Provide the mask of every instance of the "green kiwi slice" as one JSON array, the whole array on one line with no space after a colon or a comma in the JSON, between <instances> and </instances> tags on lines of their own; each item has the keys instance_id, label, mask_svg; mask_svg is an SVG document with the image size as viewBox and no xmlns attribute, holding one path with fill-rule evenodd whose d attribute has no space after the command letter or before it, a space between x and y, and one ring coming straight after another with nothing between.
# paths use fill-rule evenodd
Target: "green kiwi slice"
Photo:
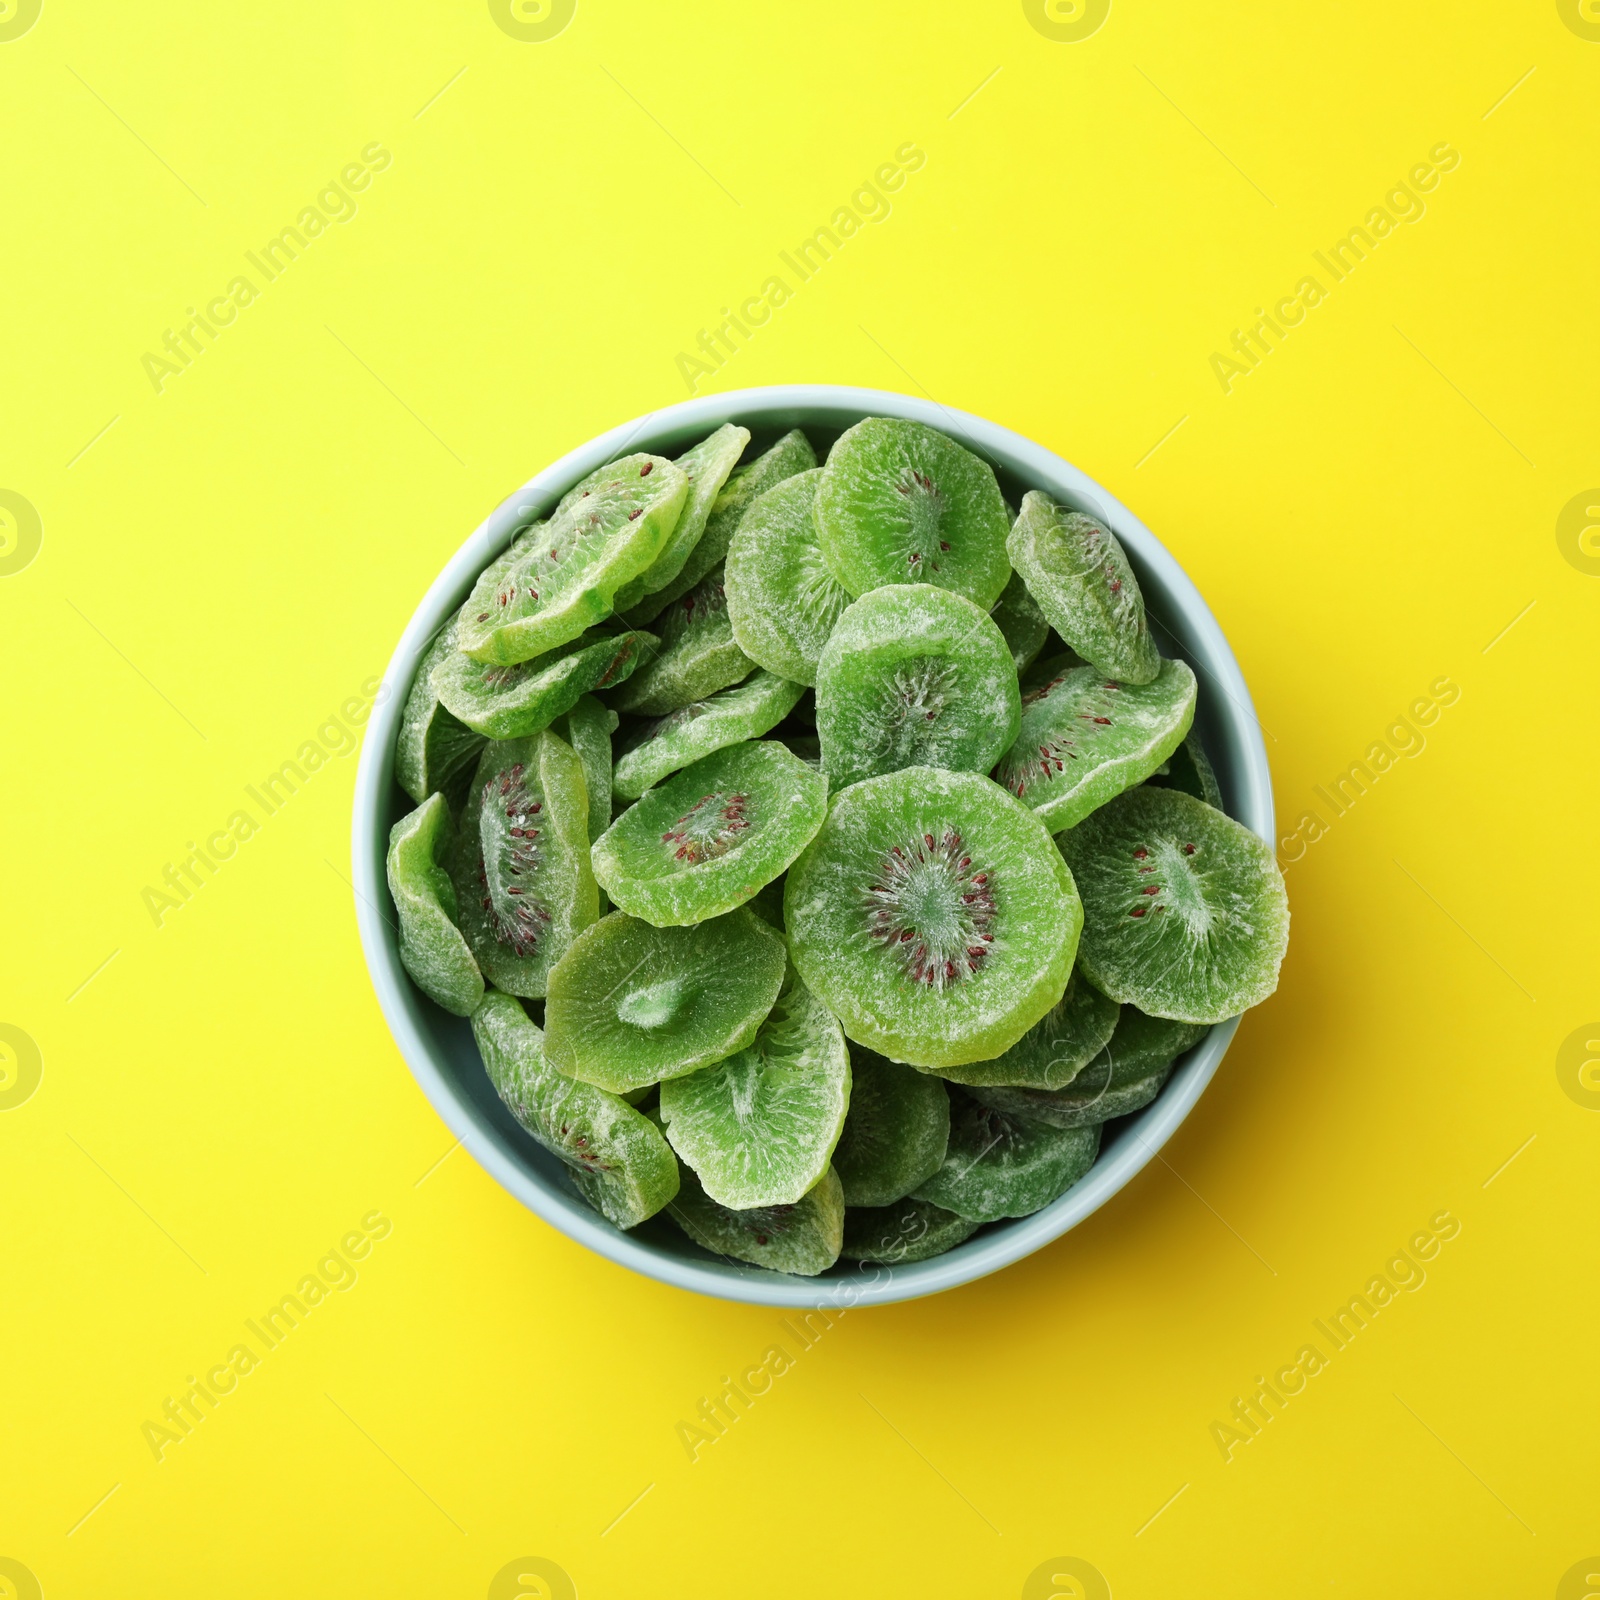
<instances>
[{"instance_id":1,"label":"green kiwi slice","mask_svg":"<svg viewBox=\"0 0 1600 1600\"><path fill-rule=\"evenodd\" d=\"M692 926L658 928L618 911L582 932L551 971L545 1017L547 1057L559 1071L618 1094L709 1066L750 1045L778 997L787 965L782 937L746 908Z\"/></svg>"},{"instance_id":2,"label":"green kiwi slice","mask_svg":"<svg viewBox=\"0 0 1600 1600\"><path fill-rule=\"evenodd\" d=\"M724 748L687 766L648 792L616 821L594 845L591 861L598 881L620 909L657 926L693 924L729 911L781 876L821 826L827 810L828 780L775 741L747 741Z\"/></svg>"},{"instance_id":3,"label":"green kiwi slice","mask_svg":"<svg viewBox=\"0 0 1600 1600\"><path fill-rule=\"evenodd\" d=\"M570 745L547 729L526 739L492 742L485 747L467 797L449 868L457 899L460 927L483 973L496 987L527 998L544 996L549 971L577 935L598 916L597 890L591 869L588 834L589 806L582 764Z\"/></svg>"},{"instance_id":4,"label":"green kiwi slice","mask_svg":"<svg viewBox=\"0 0 1600 1600\"><path fill-rule=\"evenodd\" d=\"M1014 572L1000 598L990 610L990 615L1006 640L1019 676L1025 672L1043 649L1049 635L1049 623L1020 576Z\"/></svg>"},{"instance_id":5,"label":"green kiwi slice","mask_svg":"<svg viewBox=\"0 0 1600 1600\"><path fill-rule=\"evenodd\" d=\"M1011 1085L1048 1090L1074 1082L1080 1073L1101 1054L1114 1036L1121 1008L1075 971L1059 1001L1015 1045L993 1060L940 1068L940 1075L963 1085Z\"/></svg>"},{"instance_id":6,"label":"green kiwi slice","mask_svg":"<svg viewBox=\"0 0 1600 1600\"><path fill-rule=\"evenodd\" d=\"M845 1210L838 1178L830 1168L807 1194L795 1203L741 1210L721 1206L707 1195L691 1169L682 1168L678 1195L666 1211L693 1241L712 1253L776 1271L813 1277L829 1269L840 1257Z\"/></svg>"},{"instance_id":7,"label":"green kiwi slice","mask_svg":"<svg viewBox=\"0 0 1600 1600\"><path fill-rule=\"evenodd\" d=\"M908 1264L940 1255L971 1237L981 1225L923 1200L908 1196L882 1207L848 1207L845 1213L841 1258L865 1262L895 1265Z\"/></svg>"},{"instance_id":8,"label":"green kiwi slice","mask_svg":"<svg viewBox=\"0 0 1600 1600\"><path fill-rule=\"evenodd\" d=\"M613 598L616 611L623 612L676 579L704 533L711 510L750 439L749 430L727 422L708 437L674 460L688 478L688 490L681 513L660 554L646 571L622 586Z\"/></svg>"},{"instance_id":9,"label":"green kiwi slice","mask_svg":"<svg viewBox=\"0 0 1600 1600\"><path fill-rule=\"evenodd\" d=\"M656 622L661 641L644 665L607 698L618 711L654 716L669 714L746 678L756 664L738 647L729 618L720 567L664 610Z\"/></svg>"},{"instance_id":10,"label":"green kiwi slice","mask_svg":"<svg viewBox=\"0 0 1600 1600\"><path fill-rule=\"evenodd\" d=\"M918 1189L915 1196L978 1223L1029 1215L1054 1201L1090 1170L1099 1150L1100 1124L1068 1130L1001 1112L957 1090L952 1092L951 1128L948 1152L938 1172Z\"/></svg>"},{"instance_id":11,"label":"green kiwi slice","mask_svg":"<svg viewBox=\"0 0 1600 1600\"><path fill-rule=\"evenodd\" d=\"M717 1064L661 1083L660 1109L671 1147L695 1172L708 1196L724 1207L741 1210L798 1202L823 1177L843 1126L852 1091L850 1057L837 1019L798 981L784 990L750 1045Z\"/></svg>"},{"instance_id":12,"label":"green kiwi slice","mask_svg":"<svg viewBox=\"0 0 1600 1600\"><path fill-rule=\"evenodd\" d=\"M832 1160L849 1207L886 1207L904 1198L936 1172L946 1156L950 1121L948 1093L939 1079L857 1045L851 1052L852 1079L849 1112Z\"/></svg>"},{"instance_id":13,"label":"green kiwi slice","mask_svg":"<svg viewBox=\"0 0 1600 1600\"><path fill-rule=\"evenodd\" d=\"M402 964L417 986L440 1006L457 1015L470 1015L485 991L481 972L455 921L457 899L453 885L438 860L451 842L453 827L444 795L436 791L392 828L386 862L388 884L399 918L398 948Z\"/></svg>"},{"instance_id":14,"label":"green kiwi slice","mask_svg":"<svg viewBox=\"0 0 1600 1600\"><path fill-rule=\"evenodd\" d=\"M1087 977L1106 994L1156 1016L1194 1023L1217 1023L1263 1001L1274 991L1288 936L1289 913L1283 879L1269 846L1226 814L1181 791L1144 786L1124 792L1057 840L1083 895L1085 919L1080 960Z\"/></svg>"},{"instance_id":15,"label":"green kiwi slice","mask_svg":"<svg viewBox=\"0 0 1600 1600\"><path fill-rule=\"evenodd\" d=\"M1141 591L1122 546L1110 529L1093 517L1067 509L1039 491L1029 491L1006 543L1011 560L1045 615L1067 645L1106 676L1134 685L1153 681L1160 667L1160 658L1146 618Z\"/></svg>"},{"instance_id":16,"label":"green kiwi slice","mask_svg":"<svg viewBox=\"0 0 1600 1600\"><path fill-rule=\"evenodd\" d=\"M1188 794L1219 810L1223 809L1220 786L1197 733L1191 730L1182 743L1173 751L1166 764L1147 780L1153 786L1172 788Z\"/></svg>"},{"instance_id":17,"label":"green kiwi slice","mask_svg":"<svg viewBox=\"0 0 1600 1600\"><path fill-rule=\"evenodd\" d=\"M466 726L440 703L430 680L435 667L457 654L453 621L437 634L423 653L403 710L395 757L395 778L410 797L419 804L435 791L444 792L454 805L459 803L486 737Z\"/></svg>"},{"instance_id":18,"label":"green kiwi slice","mask_svg":"<svg viewBox=\"0 0 1600 1600\"><path fill-rule=\"evenodd\" d=\"M926 424L901 419L867 418L846 431L835 444L824 467L815 513L823 558L836 580L857 597L884 585L927 584L958 593L986 610L998 600L1011 574L1005 546L1010 521L992 468L970 451Z\"/></svg>"},{"instance_id":19,"label":"green kiwi slice","mask_svg":"<svg viewBox=\"0 0 1600 1600\"><path fill-rule=\"evenodd\" d=\"M631 801L665 777L708 754L744 740L759 738L787 716L806 689L759 669L742 682L646 724L631 736L617 758L613 774L614 795Z\"/></svg>"},{"instance_id":20,"label":"green kiwi slice","mask_svg":"<svg viewBox=\"0 0 1600 1600\"><path fill-rule=\"evenodd\" d=\"M653 1122L615 1095L559 1074L546 1060L544 1035L515 998L491 988L472 1014L472 1028L491 1083L516 1120L537 1142L566 1163L582 1196L619 1229L633 1228L674 1200L679 1188L678 1162Z\"/></svg>"},{"instance_id":21,"label":"green kiwi slice","mask_svg":"<svg viewBox=\"0 0 1600 1600\"><path fill-rule=\"evenodd\" d=\"M1069 872L1056 870L1060 855L1037 816L982 775L916 767L853 785L835 796L823 827L788 873L784 916L793 959L806 984L839 1016L848 1037L894 1059L935 1070L991 1059L1015 1044L1061 997L1071 973L1083 913Z\"/></svg>"},{"instance_id":22,"label":"green kiwi slice","mask_svg":"<svg viewBox=\"0 0 1600 1600\"><path fill-rule=\"evenodd\" d=\"M589 806L589 833L591 844L609 827L611 819L612 736L618 725L618 715L592 696L583 694L556 725L556 730L573 748L583 767Z\"/></svg>"},{"instance_id":23,"label":"green kiwi slice","mask_svg":"<svg viewBox=\"0 0 1600 1600\"><path fill-rule=\"evenodd\" d=\"M1150 684L1134 685L1106 678L1092 665L1075 669L1030 692L1024 699L1018 737L992 772L996 782L1034 809L1053 833L1070 828L1112 797L1149 777L1180 745L1193 719L1196 694L1194 674L1184 662L1168 659Z\"/></svg>"},{"instance_id":24,"label":"green kiwi slice","mask_svg":"<svg viewBox=\"0 0 1600 1600\"><path fill-rule=\"evenodd\" d=\"M1014 742L1021 717L1018 679L1009 648L994 621L961 595L924 585L890 583L854 601L840 617L820 657L817 676L817 725L825 771L836 788L914 765L986 772Z\"/></svg>"},{"instance_id":25,"label":"green kiwi slice","mask_svg":"<svg viewBox=\"0 0 1600 1600\"><path fill-rule=\"evenodd\" d=\"M1007 1116L1065 1129L1082 1128L1101 1124L1144 1108L1156 1098L1170 1073L1170 1066L1124 1085L1111 1085L1108 1069L1091 1064L1067 1087L1054 1091L1006 1086L983 1086L970 1089L971 1096L984 1105Z\"/></svg>"},{"instance_id":26,"label":"green kiwi slice","mask_svg":"<svg viewBox=\"0 0 1600 1600\"><path fill-rule=\"evenodd\" d=\"M651 566L675 526L687 494L688 480L682 469L660 457L637 453L607 465L586 477L564 497L549 520L526 530L516 541L509 564L496 560L480 578L458 615L458 646L475 660L506 665L531 659L563 645L612 613L615 590Z\"/></svg>"},{"instance_id":27,"label":"green kiwi slice","mask_svg":"<svg viewBox=\"0 0 1600 1600\"><path fill-rule=\"evenodd\" d=\"M725 559L740 521L757 498L788 477L817 466L816 454L802 431L794 429L755 460L734 470L712 508L702 536L690 552L680 573L670 584L632 606L624 620L636 627L646 625L667 605L688 592Z\"/></svg>"},{"instance_id":28,"label":"green kiwi slice","mask_svg":"<svg viewBox=\"0 0 1600 1600\"><path fill-rule=\"evenodd\" d=\"M1208 1026L1152 1016L1130 1004L1122 1006L1116 1029L1109 1043L1089 1065L1097 1070L1105 1066L1108 1087L1119 1088L1141 1080L1168 1067L1202 1040L1209 1030Z\"/></svg>"},{"instance_id":29,"label":"green kiwi slice","mask_svg":"<svg viewBox=\"0 0 1600 1600\"><path fill-rule=\"evenodd\" d=\"M741 521L728 552L725 581L729 619L741 650L760 665L785 678L810 685L816 682L817 662L837 620L854 597L831 577L823 563L813 510L822 474L819 469L796 474L759 498Z\"/></svg>"},{"instance_id":30,"label":"green kiwi slice","mask_svg":"<svg viewBox=\"0 0 1600 1600\"><path fill-rule=\"evenodd\" d=\"M456 650L433 667L432 686L444 706L468 728L493 739L510 739L536 733L570 710L582 695L626 680L657 645L653 634L641 632L613 633L594 630L530 660L506 665L482 663Z\"/></svg>"}]
</instances>

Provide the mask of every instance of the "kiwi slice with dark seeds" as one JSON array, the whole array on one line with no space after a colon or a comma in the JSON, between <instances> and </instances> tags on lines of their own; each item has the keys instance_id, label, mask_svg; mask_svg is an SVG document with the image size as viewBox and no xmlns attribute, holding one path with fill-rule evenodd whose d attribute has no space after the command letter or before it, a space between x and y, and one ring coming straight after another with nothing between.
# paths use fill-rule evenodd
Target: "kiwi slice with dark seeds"
<instances>
[{"instance_id":1,"label":"kiwi slice with dark seeds","mask_svg":"<svg viewBox=\"0 0 1600 1600\"><path fill-rule=\"evenodd\" d=\"M716 569L684 596L668 605L655 621L660 640L641 667L606 698L618 711L651 716L665 715L741 681L753 671L756 664L738 647L730 621L721 568Z\"/></svg>"}]
</instances>

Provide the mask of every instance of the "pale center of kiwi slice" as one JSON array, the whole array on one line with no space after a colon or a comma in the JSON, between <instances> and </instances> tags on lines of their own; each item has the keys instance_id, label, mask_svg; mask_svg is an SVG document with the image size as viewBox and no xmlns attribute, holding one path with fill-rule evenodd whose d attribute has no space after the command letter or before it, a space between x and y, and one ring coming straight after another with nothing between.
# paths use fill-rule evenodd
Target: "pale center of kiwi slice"
<instances>
[{"instance_id":1,"label":"pale center of kiwi slice","mask_svg":"<svg viewBox=\"0 0 1600 1600\"><path fill-rule=\"evenodd\" d=\"M960 674L952 663L942 657L916 657L898 664L881 687L879 756L892 758L898 766L915 764L915 759L930 742L930 737L957 686Z\"/></svg>"},{"instance_id":2,"label":"pale center of kiwi slice","mask_svg":"<svg viewBox=\"0 0 1600 1600\"><path fill-rule=\"evenodd\" d=\"M908 576L914 579L925 574L928 568L935 572L940 571L940 556L951 549L949 543L940 537L945 521L945 500L937 485L928 474L916 468L906 468L894 486L904 499L909 549L907 554Z\"/></svg>"},{"instance_id":3,"label":"pale center of kiwi slice","mask_svg":"<svg viewBox=\"0 0 1600 1600\"><path fill-rule=\"evenodd\" d=\"M1206 895L1197 867L1197 846L1191 842L1160 837L1149 846L1140 846L1133 851L1137 877L1143 881L1129 913L1134 919L1171 910L1179 916L1192 940L1201 941L1208 937L1216 920L1215 909Z\"/></svg>"},{"instance_id":4,"label":"pale center of kiwi slice","mask_svg":"<svg viewBox=\"0 0 1600 1600\"><path fill-rule=\"evenodd\" d=\"M868 934L906 978L940 992L979 971L993 942L995 873L974 861L955 828L946 827L937 835L928 831L885 853L872 883L866 887L864 898Z\"/></svg>"},{"instance_id":5,"label":"pale center of kiwi slice","mask_svg":"<svg viewBox=\"0 0 1600 1600\"><path fill-rule=\"evenodd\" d=\"M523 959L534 954L546 926L552 921L551 912L535 891L544 860L540 842L543 806L526 787L524 765L519 763L485 783L480 824L482 905L497 940Z\"/></svg>"},{"instance_id":6,"label":"pale center of kiwi slice","mask_svg":"<svg viewBox=\"0 0 1600 1600\"><path fill-rule=\"evenodd\" d=\"M731 793L718 790L703 796L661 836L661 842L675 860L691 865L720 857L740 843L751 824L748 795L742 792Z\"/></svg>"},{"instance_id":7,"label":"pale center of kiwi slice","mask_svg":"<svg viewBox=\"0 0 1600 1600\"><path fill-rule=\"evenodd\" d=\"M647 1031L656 1031L667 1027L687 1013L697 996L697 988L686 977L669 978L628 990L617 1003L618 1018L627 1025Z\"/></svg>"}]
</instances>

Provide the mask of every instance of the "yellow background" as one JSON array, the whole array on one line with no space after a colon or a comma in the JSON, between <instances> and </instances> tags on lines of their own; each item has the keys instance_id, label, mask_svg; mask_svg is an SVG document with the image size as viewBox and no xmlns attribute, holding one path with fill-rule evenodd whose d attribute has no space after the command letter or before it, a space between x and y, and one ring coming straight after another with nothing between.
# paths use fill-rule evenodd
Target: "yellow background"
<instances>
[{"instance_id":1,"label":"yellow background","mask_svg":"<svg viewBox=\"0 0 1600 1600\"><path fill-rule=\"evenodd\" d=\"M505 1565L534 1554L566 1571L580 1596L1004 1595L1060 1555L1093 1564L1116 1595L1549 1595L1600 1543L1594 1458L1598 1111L1561 1088L1560 1045L1596 1016L1596 560L1563 559L1557 516L1600 478L1594 162L1600 23L1551 3L1211 7L1121 0L1088 38L1052 41L1016 3L671 7L590 0L547 42L518 42L481 5L45 5L0 51L5 210L0 486L38 509L38 557L0 580L5 907L0 1021L37 1041L43 1082L0 1117L4 1401L0 1552L57 1595L484 1595ZM1331 825L1288 871L1295 932L1279 995L1254 1016L1165 1157L1075 1233L1003 1274L934 1300L848 1315L803 1353L772 1312L695 1298L610 1267L536 1221L457 1150L393 1048L365 976L346 882L354 758L335 760L159 928L140 895L382 667L424 587L481 516L530 473L608 425L686 396L674 359L909 139L927 165L701 392L797 379L927 392L1048 443L1135 507L1193 575L1232 641L1259 705L1285 832L1309 808ZM1209 1429L1442 1207L1462 1222L1427 1274L1228 1462ZM158 1463L140 1428L374 1208L394 1225L338 1293ZM159 394L140 361L375 140L394 158L330 232ZM1225 394L1209 359L1445 140L1461 163L1291 337ZM1426 740L1336 819L1316 796L1442 674L1461 688ZM775 1342L795 1351L794 1368L692 1463L675 1426ZM1094 1592L1048 1568L1029 1595ZM498 1594L565 1592L513 1569Z\"/></svg>"}]
</instances>

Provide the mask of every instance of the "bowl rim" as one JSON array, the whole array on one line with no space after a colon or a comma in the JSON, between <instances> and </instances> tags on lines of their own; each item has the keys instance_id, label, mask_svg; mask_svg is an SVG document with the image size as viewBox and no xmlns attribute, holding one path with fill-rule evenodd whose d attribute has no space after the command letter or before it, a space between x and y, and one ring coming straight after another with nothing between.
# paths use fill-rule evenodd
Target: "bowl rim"
<instances>
[{"instance_id":1,"label":"bowl rim","mask_svg":"<svg viewBox=\"0 0 1600 1600\"><path fill-rule=\"evenodd\" d=\"M826 1310L903 1301L959 1287L1011 1265L1062 1235L1104 1205L1153 1159L1187 1116L1215 1073L1238 1027L1238 1017L1216 1025L1180 1065L1148 1109L1125 1121L1116 1148L1053 1204L926 1261L805 1279L732 1262L671 1255L612 1227L575 1197L560 1193L526 1165L447 1078L411 1011L421 1000L399 962L397 940L384 912L386 832L379 824L393 787L393 746L417 659L485 565L508 544L515 528L597 467L627 452L734 420L753 426L806 426L805 414L828 410L853 420L875 415L909 418L953 434L1018 477L1092 512L1114 530L1141 569L1157 575L1183 626L1186 659L1202 655L1229 737L1230 814L1270 844L1276 827L1268 758L1252 699L1228 642L1196 586L1150 529L1122 502L1058 454L1005 426L927 399L882 390L827 384L784 384L700 396L645 413L578 446L538 472L496 506L450 557L409 619L387 667L364 733L353 799L352 852L355 910L365 960L384 1019L411 1072L440 1117L484 1170L545 1222L611 1261L673 1286L741 1303Z\"/></svg>"}]
</instances>

